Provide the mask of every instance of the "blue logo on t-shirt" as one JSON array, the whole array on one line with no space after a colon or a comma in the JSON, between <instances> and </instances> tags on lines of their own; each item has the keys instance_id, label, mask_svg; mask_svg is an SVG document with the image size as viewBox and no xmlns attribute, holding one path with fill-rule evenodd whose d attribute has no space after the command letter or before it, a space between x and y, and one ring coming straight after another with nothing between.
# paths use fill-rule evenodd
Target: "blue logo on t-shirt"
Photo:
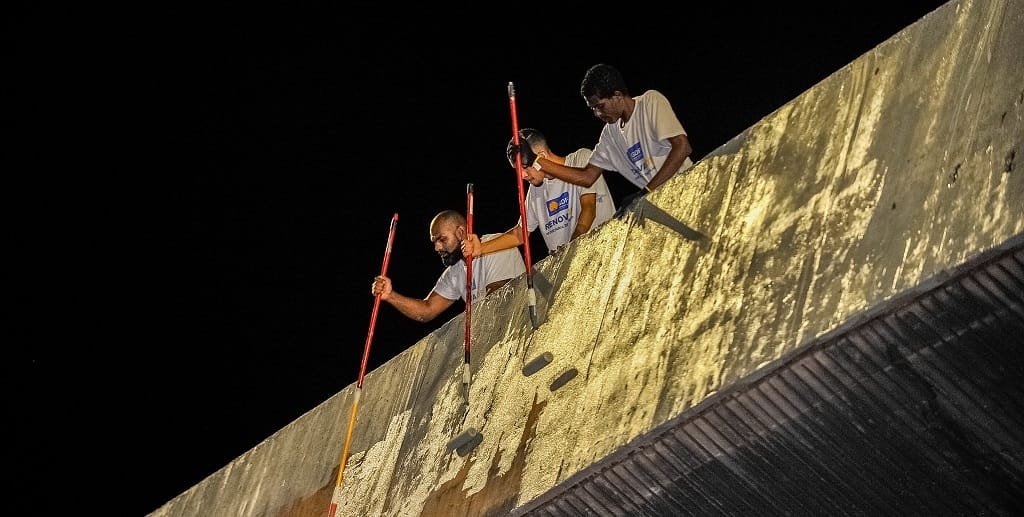
<instances>
[{"instance_id":1,"label":"blue logo on t-shirt","mask_svg":"<svg viewBox=\"0 0 1024 517\"><path fill-rule=\"evenodd\" d=\"M644 159L643 151L639 142L627 149L627 154L629 161L633 163L642 162Z\"/></svg>"},{"instance_id":2,"label":"blue logo on t-shirt","mask_svg":"<svg viewBox=\"0 0 1024 517\"><path fill-rule=\"evenodd\" d=\"M643 174L644 168L644 154L639 142L627 149L627 156L630 162L631 172L636 180L642 182L644 185L646 182Z\"/></svg>"},{"instance_id":3,"label":"blue logo on t-shirt","mask_svg":"<svg viewBox=\"0 0 1024 517\"><path fill-rule=\"evenodd\" d=\"M556 198L549 200L546 204L548 215L552 216L569 208L569 193L566 191Z\"/></svg>"}]
</instances>

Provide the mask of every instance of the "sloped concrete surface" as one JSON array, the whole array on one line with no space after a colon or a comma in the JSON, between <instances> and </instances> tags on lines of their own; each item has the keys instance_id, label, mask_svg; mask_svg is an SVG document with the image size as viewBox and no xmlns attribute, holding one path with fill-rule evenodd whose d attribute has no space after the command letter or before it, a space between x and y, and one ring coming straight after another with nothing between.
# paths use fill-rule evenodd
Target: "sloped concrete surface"
<instances>
[{"instance_id":1,"label":"sloped concrete surface","mask_svg":"<svg viewBox=\"0 0 1024 517\"><path fill-rule=\"evenodd\" d=\"M731 384L664 424L587 467L536 499L512 511L510 515L699 515L1019 515L1024 501L1024 237L1019 237L961 266L958 273L922 293L914 289L872 308L863 322L828 333L736 383Z\"/></svg>"},{"instance_id":2,"label":"sloped concrete surface","mask_svg":"<svg viewBox=\"0 0 1024 517\"><path fill-rule=\"evenodd\" d=\"M472 383L467 407L462 394L463 318L459 316L367 376L343 483L336 500L339 515L501 515L549 506L608 458L621 457L716 396L773 368L823 337L865 323L872 309L909 292L922 292L941 284L958 266L1016 239L1024 228L1024 0L949 2L771 114L648 197L648 201L706 237L695 241L636 211L582 237L535 266L555 290L539 301L544 324L533 330L528 318L524 277L473 306ZM150 515L154 517L326 515L333 493L345 429L355 389L353 384ZM447 449L448 442L471 427L481 433L481 442L465 457ZM553 354L551 364L527 378L522 366L544 351ZM579 374L552 392L550 382L574 367ZM637 503L628 512L658 514Z\"/></svg>"}]
</instances>

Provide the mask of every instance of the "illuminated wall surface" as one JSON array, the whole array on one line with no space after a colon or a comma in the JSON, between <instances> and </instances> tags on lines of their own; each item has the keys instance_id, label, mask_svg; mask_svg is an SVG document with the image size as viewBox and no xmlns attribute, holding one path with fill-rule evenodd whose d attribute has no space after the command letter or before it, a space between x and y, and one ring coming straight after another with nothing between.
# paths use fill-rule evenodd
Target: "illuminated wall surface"
<instances>
[{"instance_id":1,"label":"illuminated wall surface","mask_svg":"<svg viewBox=\"0 0 1024 517\"><path fill-rule=\"evenodd\" d=\"M535 265L540 327L530 324L525 276L473 306L470 405L463 405L463 315L455 318L367 376L342 484L336 491L339 460L356 387L351 385L150 515L157 517L326 515L334 498L338 515L674 514L909 513L936 505L970 514L1008 514L1024 505L1024 416L1019 349L1024 349L1024 271L1024 0L950 2L830 76L674 178L626 218L611 221ZM545 352L553 360L527 377L522 367ZM985 308L958 324L962 312L937 306ZM479 433L463 450L451 450L451 440ZM672 229L657 218L662 212L681 222ZM969 302L968 295L988 296L993 302Z\"/></svg>"}]
</instances>

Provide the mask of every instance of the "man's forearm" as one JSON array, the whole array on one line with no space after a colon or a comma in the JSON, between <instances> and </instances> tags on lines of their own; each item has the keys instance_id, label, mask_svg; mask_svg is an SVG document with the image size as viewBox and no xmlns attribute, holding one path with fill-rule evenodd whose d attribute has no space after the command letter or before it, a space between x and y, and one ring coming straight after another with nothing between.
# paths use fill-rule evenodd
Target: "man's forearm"
<instances>
[{"instance_id":1,"label":"man's forearm","mask_svg":"<svg viewBox=\"0 0 1024 517\"><path fill-rule=\"evenodd\" d=\"M559 164L547 159L542 158L538 158L536 162L541 164L543 172L563 181L577 185L586 187L590 187L595 183L602 173L601 169L597 169L589 166L585 168L572 167Z\"/></svg>"},{"instance_id":2,"label":"man's forearm","mask_svg":"<svg viewBox=\"0 0 1024 517\"><path fill-rule=\"evenodd\" d=\"M687 139L683 138L680 142L673 142L673 146L661 167L648 183L646 188L650 191L658 187L673 177L675 173L679 171L688 156L691 154L692 150Z\"/></svg>"},{"instance_id":3,"label":"man's forearm","mask_svg":"<svg viewBox=\"0 0 1024 517\"><path fill-rule=\"evenodd\" d=\"M594 193L585 193L579 197L580 211L577 217L577 223L572 234L570 239L574 239L590 230L596 217L596 202L597 195Z\"/></svg>"},{"instance_id":4,"label":"man's forearm","mask_svg":"<svg viewBox=\"0 0 1024 517\"><path fill-rule=\"evenodd\" d=\"M650 180L647 185L647 189L651 191L667 181L676 173L666 171L678 171L686 157L681 151L677 153L675 148L669 155L659 171Z\"/></svg>"},{"instance_id":5,"label":"man's forearm","mask_svg":"<svg viewBox=\"0 0 1024 517\"><path fill-rule=\"evenodd\" d=\"M582 213L579 218L570 239L574 239L579 236L589 231L592 226L593 221L594 217L592 215L588 220L584 220Z\"/></svg>"},{"instance_id":6,"label":"man's forearm","mask_svg":"<svg viewBox=\"0 0 1024 517\"><path fill-rule=\"evenodd\" d=\"M399 293L392 291L389 297L385 301L390 304L407 317L420 322L427 322L433 319L437 315L431 313L430 307L425 300L408 297Z\"/></svg>"},{"instance_id":7,"label":"man's forearm","mask_svg":"<svg viewBox=\"0 0 1024 517\"><path fill-rule=\"evenodd\" d=\"M481 243L480 255L485 255L517 247L522 243L520 236L521 227L518 226L493 239Z\"/></svg>"}]
</instances>

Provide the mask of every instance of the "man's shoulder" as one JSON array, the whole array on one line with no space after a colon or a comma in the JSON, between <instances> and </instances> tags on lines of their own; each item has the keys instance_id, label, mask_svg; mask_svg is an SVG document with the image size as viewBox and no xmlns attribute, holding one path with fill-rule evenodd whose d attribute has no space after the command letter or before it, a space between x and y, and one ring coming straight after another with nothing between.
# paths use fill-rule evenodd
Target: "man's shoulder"
<instances>
[{"instance_id":1,"label":"man's shoulder","mask_svg":"<svg viewBox=\"0 0 1024 517\"><path fill-rule=\"evenodd\" d=\"M592 149L586 148L580 148L567 155L565 161L568 165L579 167L585 167L593 153Z\"/></svg>"},{"instance_id":2,"label":"man's shoulder","mask_svg":"<svg viewBox=\"0 0 1024 517\"><path fill-rule=\"evenodd\" d=\"M636 100L662 100L667 99L663 93L658 90L654 89L648 89L640 95L633 98Z\"/></svg>"},{"instance_id":3,"label":"man's shoulder","mask_svg":"<svg viewBox=\"0 0 1024 517\"><path fill-rule=\"evenodd\" d=\"M460 261L455 264L451 266L446 266L439 276L439 278L443 278L449 276L453 274L458 273L457 269L465 269L464 261Z\"/></svg>"}]
</instances>

